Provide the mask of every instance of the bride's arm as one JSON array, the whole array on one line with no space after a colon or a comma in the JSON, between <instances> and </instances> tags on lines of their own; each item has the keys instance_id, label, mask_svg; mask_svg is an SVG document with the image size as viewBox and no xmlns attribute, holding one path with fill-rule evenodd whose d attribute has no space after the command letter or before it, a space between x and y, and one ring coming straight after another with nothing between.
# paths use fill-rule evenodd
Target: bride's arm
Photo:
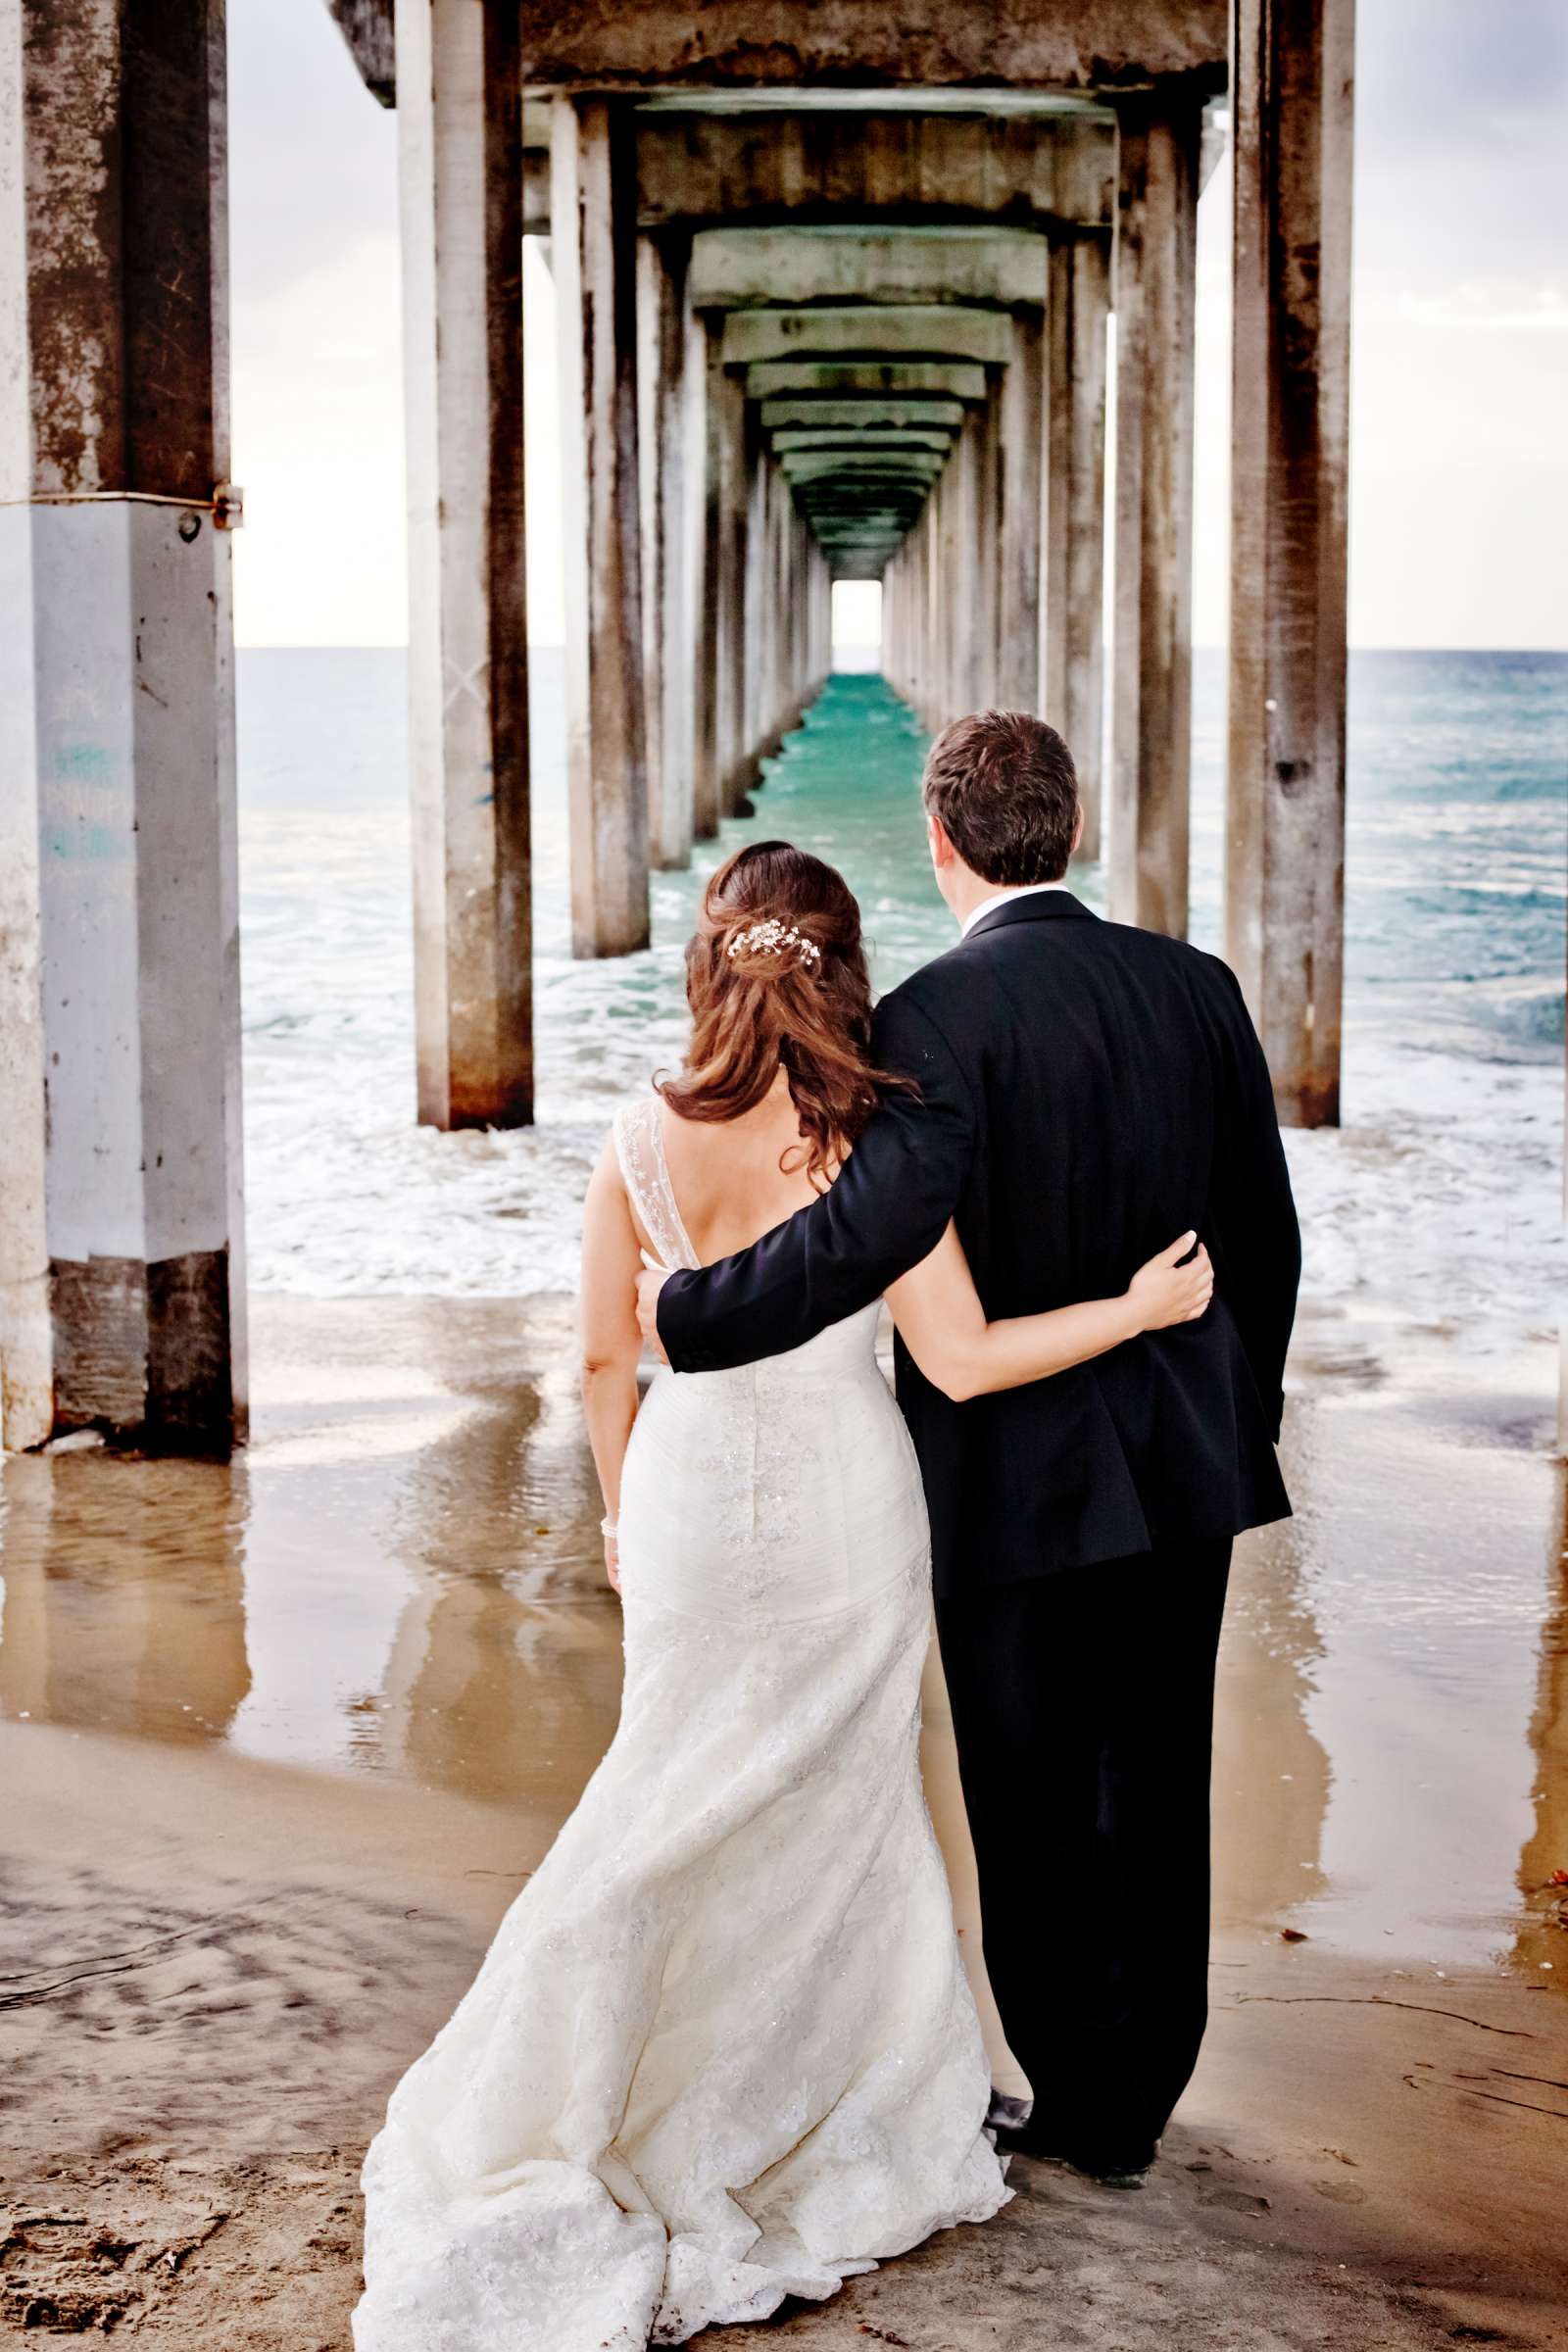
<instances>
[{"instance_id":1,"label":"bride's arm","mask_svg":"<svg viewBox=\"0 0 1568 2352\"><path fill-rule=\"evenodd\" d=\"M940 1244L921 1263L890 1287L885 1295L899 1332L924 1376L956 1401L1037 1381L1104 1352L1143 1332L1199 1317L1209 1302L1213 1277L1206 1250L1200 1247L1191 1264L1178 1264L1197 1241L1191 1231L1141 1268L1123 1296L987 1323L956 1227L950 1222Z\"/></svg>"},{"instance_id":2,"label":"bride's arm","mask_svg":"<svg viewBox=\"0 0 1568 2352\"><path fill-rule=\"evenodd\" d=\"M636 1278L641 1268L640 1250L612 1143L608 1145L596 1165L585 1197L580 1288L580 1381L588 1432L609 1521L618 1519L621 1469L638 1404L638 1367L642 1343L635 1312ZM606 1562L611 1584L619 1591L617 1539L606 1536Z\"/></svg>"}]
</instances>

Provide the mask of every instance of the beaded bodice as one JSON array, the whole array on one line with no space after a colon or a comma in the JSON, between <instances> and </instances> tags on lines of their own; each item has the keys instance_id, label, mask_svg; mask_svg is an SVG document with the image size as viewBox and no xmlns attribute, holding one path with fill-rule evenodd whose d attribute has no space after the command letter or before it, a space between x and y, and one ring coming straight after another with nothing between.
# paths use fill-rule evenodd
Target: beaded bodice
<instances>
[{"instance_id":1,"label":"beaded bodice","mask_svg":"<svg viewBox=\"0 0 1568 2352\"><path fill-rule=\"evenodd\" d=\"M682 1220L671 1182L663 1142L660 1101L651 1095L620 1108L614 1120L614 1138L618 1161L628 1197L661 1265L667 1270L694 1270L701 1264Z\"/></svg>"}]
</instances>

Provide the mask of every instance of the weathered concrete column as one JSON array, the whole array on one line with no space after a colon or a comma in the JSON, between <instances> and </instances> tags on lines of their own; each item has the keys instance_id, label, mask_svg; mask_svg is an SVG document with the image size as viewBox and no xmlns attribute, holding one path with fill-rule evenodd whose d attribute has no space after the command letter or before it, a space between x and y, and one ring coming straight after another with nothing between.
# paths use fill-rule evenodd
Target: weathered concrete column
<instances>
[{"instance_id":1,"label":"weathered concrete column","mask_svg":"<svg viewBox=\"0 0 1568 2352\"><path fill-rule=\"evenodd\" d=\"M1041 634L1046 411L1046 321L1042 311L1025 308L1012 316L1012 356L1004 380L1001 433L1002 502L998 701L1003 708L1036 711L1042 710Z\"/></svg>"},{"instance_id":2,"label":"weathered concrete column","mask_svg":"<svg viewBox=\"0 0 1568 2352\"><path fill-rule=\"evenodd\" d=\"M1347 649L1347 512L1353 36L1353 0L1236 0L1232 103L1235 182L1232 559L1226 884L1227 954L1243 984L1271 1064L1281 1120L1306 1126L1338 1123L1343 972Z\"/></svg>"},{"instance_id":3,"label":"weathered concrete column","mask_svg":"<svg viewBox=\"0 0 1568 2352\"><path fill-rule=\"evenodd\" d=\"M803 517L792 500L790 511L792 605L792 694L794 709L792 723L797 723L812 693L811 595L812 591L810 540Z\"/></svg>"},{"instance_id":4,"label":"weathered concrete column","mask_svg":"<svg viewBox=\"0 0 1568 2352\"><path fill-rule=\"evenodd\" d=\"M912 542L905 606L905 660L907 699L918 713L920 710L928 628L928 567L935 500L934 496L927 499Z\"/></svg>"},{"instance_id":5,"label":"weathered concrete column","mask_svg":"<svg viewBox=\"0 0 1568 2352\"><path fill-rule=\"evenodd\" d=\"M929 502L930 525L926 553L923 604L924 642L920 713L927 732L936 733L949 716L947 680L944 674L945 656L943 575L949 527L948 510L953 497L958 445L956 441L947 468L933 487Z\"/></svg>"},{"instance_id":6,"label":"weathered concrete column","mask_svg":"<svg viewBox=\"0 0 1568 2352\"><path fill-rule=\"evenodd\" d=\"M952 531L948 547L946 632L949 651L949 717L960 715L977 708L981 702L981 640L985 623L985 601L981 578L983 561L980 540L986 410L980 406L971 412L953 459Z\"/></svg>"},{"instance_id":7,"label":"weathered concrete column","mask_svg":"<svg viewBox=\"0 0 1568 2352\"><path fill-rule=\"evenodd\" d=\"M664 869L682 866L690 861L693 825L692 786L694 652L689 575L692 554L687 476L691 436L687 380L689 330L686 289L691 238L674 232L644 236L638 241L639 368L639 477L641 502L647 763L649 782L649 853L652 863Z\"/></svg>"},{"instance_id":8,"label":"weathered concrete column","mask_svg":"<svg viewBox=\"0 0 1568 2352\"><path fill-rule=\"evenodd\" d=\"M895 681L906 699L918 713L918 677L922 662L925 615L925 547L932 524L933 497L928 496L917 523L899 554L904 569L899 631L900 675Z\"/></svg>"},{"instance_id":9,"label":"weathered concrete column","mask_svg":"<svg viewBox=\"0 0 1568 2352\"><path fill-rule=\"evenodd\" d=\"M909 541L906 537L889 559L882 571L881 637L879 655L880 673L890 685L898 686L900 666L899 658L900 601L904 578L904 565L907 559Z\"/></svg>"},{"instance_id":10,"label":"weathered concrete column","mask_svg":"<svg viewBox=\"0 0 1568 2352\"><path fill-rule=\"evenodd\" d=\"M975 417L976 432L970 563L974 591L969 686L970 700L976 709L994 707L999 701L1004 487L1001 419L1004 369L992 369L990 396Z\"/></svg>"},{"instance_id":11,"label":"weathered concrete column","mask_svg":"<svg viewBox=\"0 0 1568 2352\"><path fill-rule=\"evenodd\" d=\"M704 704L711 685L711 652L708 607L708 338L705 321L687 300L684 306L683 416L681 425L685 447L683 474L685 556L686 640L689 652L688 716L690 775L690 820L694 839L716 828L716 786L713 781L710 721L705 721ZM705 747L704 724L710 729Z\"/></svg>"},{"instance_id":12,"label":"weathered concrete column","mask_svg":"<svg viewBox=\"0 0 1568 2352\"><path fill-rule=\"evenodd\" d=\"M750 728L753 712L750 661L756 612L751 561L753 512L762 459L761 435L754 405L746 400L741 380L728 368L723 370L730 392L720 411L720 486L722 546L720 583L722 686L721 699L723 759L720 772L721 806L726 814L737 810L755 774Z\"/></svg>"},{"instance_id":13,"label":"weathered concrete column","mask_svg":"<svg viewBox=\"0 0 1568 2352\"><path fill-rule=\"evenodd\" d=\"M881 673L901 695L906 696L907 650L910 569L920 525L918 521L889 562L884 573L881 660Z\"/></svg>"},{"instance_id":14,"label":"weathered concrete column","mask_svg":"<svg viewBox=\"0 0 1568 2352\"><path fill-rule=\"evenodd\" d=\"M917 709L928 733L936 734L952 714L946 708L947 692L943 668L945 651L944 624L945 615L944 567L946 559L947 506L952 497L956 447L946 470L935 485L928 507L929 526L926 533L922 608L921 694Z\"/></svg>"},{"instance_id":15,"label":"weathered concrete column","mask_svg":"<svg viewBox=\"0 0 1568 2352\"><path fill-rule=\"evenodd\" d=\"M765 689L767 708L765 734L770 748L775 748L787 731L790 691L790 640L792 610L792 585L789 564L789 514L793 504L787 485L776 465L769 462L769 537L767 563L771 609L764 612Z\"/></svg>"},{"instance_id":16,"label":"weathered concrete column","mask_svg":"<svg viewBox=\"0 0 1568 2352\"><path fill-rule=\"evenodd\" d=\"M211 0L171 0L155 12L105 9L86 0L0 0L0 1392L6 1446L26 1448L81 1427L162 1451L225 1451L246 1428L237 932L228 492L226 168L223 14Z\"/></svg>"},{"instance_id":17,"label":"weathered concrete column","mask_svg":"<svg viewBox=\"0 0 1568 2352\"><path fill-rule=\"evenodd\" d=\"M743 395L722 365L722 313L698 314L695 328L702 338L700 374L694 358L689 368L689 384L694 403L701 399L701 479L700 553L693 586L694 674L693 830L696 839L715 836L722 808L726 688L723 601L726 566L723 492L725 435L739 425L735 404Z\"/></svg>"},{"instance_id":18,"label":"weathered concrete column","mask_svg":"<svg viewBox=\"0 0 1568 2352\"><path fill-rule=\"evenodd\" d=\"M929 732L935 733L956 714L953 681L954 651L951 633L951 586L956 547L957 481L968 418L946 466L933 488L931 499L933 524L927 570L926 603L928 645L926 696L922 716Z\"/></svg>"},{"instance_id":19,"label":"weathered concrete column","mask_svg":"<svg viewBox=\"0 0 1568 2352\"><path fill-rule=\"evenodd\" d=\"M774 466L777 489L777 509L775 524L775 574L779 602L773 627L772 731L779 742L799 720L802 681L799 660L799 627L801 583L798 566L798 514L786 481Z\"/></svg>"},{"instance_id":20,"label":"weathered concrete column","mask_svg":"<svg viewBox=\"0 0 1568 2352\"><path fill-rule=\"evenodd\" d=\"M968 666L970 644L967 627L958 617L966 600L965 561L970 542L968 513L975 434L975 412L971 408L939 485L942 501L942 525L936 609L941 650L940 665L942 721L943 725L969 707Z\"/></svg>"},{"instance_id":21,"label":"weathered concrete column","mask_svg":"<svg viewBox=\"0 0 1568 2352\"><path fill-rule=\"evenodd\" d=\"M786 507L790 611L789 636L788 725L797 726L810 693L808 614L809 611L809 580L808 537L803 517L792 497Z\"/></svg>"},{"instance_id":22,"label":"weathered concrete column","mask_svg":"<svg viewBox=\"0 0 1568 2352\"><path fill-rule=\"evenodd\" d=\"M565 558L565 689L573 945L579 956L624 954L648 945L649 867L637 405L635 130L632 114L622 100L562 97L552 103L552 246L558 303L562 391L563 522Z\"/></svg>"},{"instance_id":23,"label":"weathered concrete column","mask_svg":"<svg viewBox=\"0 0 1568 2352\"><path fill-rule=\"evenodd\" d=\"M803 517L802 530L807 589L806 701L813 700L822 683L828 663L822 640L820 615L823 591L822 579L823 562L820 547Z\"/></svg>"},{"instance_id":24,"label":"weathered concrete column","mask_svg":"<svg viewBox=\"0 0 1568 2352\"><path fill-rule=\"evenodd\" d=\"M804 517L798 517L803 607L801 619L802 637L802 675L801 702L803 710L814 697L820 682L817 616L818 595L817 572L819 549Z\"/></svg>"},{"instance_id":25,"label":"weathered concrete column","mask_svg":"<svg viewBox=\"0 0 1568 2352\"><path fill-rule=\"evenodd\" d=\"M768 704L768 639L771 629L772 467L767 461L759 420L753 412L748 417L748 494L745 540L744 594L745 614L744 717L743 721L745 783L748 787L760 778L761 758L769 748L766 738L771 719Z\"/></svg>"},{"instance_id":26,"label":"weathered concrete column","mask_svg":"<svg viewBox=\"0 0 1568 2352\"><path fill-rule=\"evenodd\" d=\"M1103 701L1103 580L1106 370L1106 326L1109 305L1109 254L1099 237L1081 237L1054 245L1052 260L1047 585L1046 594L1046 713L1064 735L1075 757L1085 822L1079 857L1086 863L1102 855Z\"/></svg>"},{"instance_id":27,"label":"weathered concrete column","mask_svg":"<svg viewBox=\"0 0 1568 2352\"><path fill-rule=\"evenodd\" d=\"M813 617L814 593L813 541L800 510L792 508L796 610L796 668L795 695L797 717L803 712L814 694L816 683L814 671L815 656Z\"/></svg>"},{"instance_id":28,"label":"weathered concrete column","mask_svg":"<svg viewBox=\"0 0 1568 2352\"><path fill-rule=\"evenodd\" d=\"M812 566L813 596L812 631L813 639L813 675L815 684L820 686L830 674L832 665L832 571L825 553L813 534L810 542Z\"/></svg>"},{"instance_id":29,"label":"weathered concrete column","mask_svg":"<svg viewBox=\"0 0 1568 2352\"><path fill-rule=\"evenodd\" d=\"M1113 918L1184 937L1188 915L1191 698L1192 455L1197 172L1200 115L1192 99L1155 97L1123 100L1119 112L1119 208L1115 261L1117 334L1117 509L1115 532L1115 624L1108 906Z\"/></svg>"},{"instance_id":30,"label":"weathered concrete column","mask_svg":"<svg viewBox=\"0 0 1568 2352\"><path fill-rule=\"evenodd\" d=\"M523 530L520 74L515 31L464 0L406 0L397 17L410 573L410 727L418 1119L442 1129L527 1124L533 1116L528 710Z\"/></svg>"}]
</instances>

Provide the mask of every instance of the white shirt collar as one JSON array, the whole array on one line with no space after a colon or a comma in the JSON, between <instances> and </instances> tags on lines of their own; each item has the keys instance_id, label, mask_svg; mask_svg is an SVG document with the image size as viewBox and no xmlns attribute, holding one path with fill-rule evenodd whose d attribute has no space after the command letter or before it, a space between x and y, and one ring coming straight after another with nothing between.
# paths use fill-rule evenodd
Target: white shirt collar
<instances>
[{"instance_id":1,"label":"white shirt collar","mask_svg":"<svg viewBox=\"0 0 1568 2352\"><path fill-rule=\"evenodd\" d=\"M1000 889L972 908L961 924L960 937L966 937L980 917L995 907L1010 901L1048 891L1067 889L1064 879L1033 885L1013 886Z\"/></svg>"}]
</instances>

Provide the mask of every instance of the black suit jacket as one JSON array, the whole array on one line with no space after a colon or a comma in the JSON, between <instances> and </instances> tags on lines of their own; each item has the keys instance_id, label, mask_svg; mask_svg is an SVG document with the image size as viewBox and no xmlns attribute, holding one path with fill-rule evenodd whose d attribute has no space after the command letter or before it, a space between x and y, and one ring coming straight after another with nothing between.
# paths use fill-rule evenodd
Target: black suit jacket
<instances>
[{"instance_id":1,"label":"black suit jacket","mask_svg":"<svg viewBox=\"0 0 1568 2352\"><path fill-rule=\"evenodd\" d=\"M1191 1226L1207 1242L1216 1269L1215 1299L1201 1320L1147 1335L1041 1383L954 1404L897 1349L898 1394L919 1455L930 1511L938 1594L1233 1534L1290 1511L1274 1453L1299 1266L1298 1235L1266 1063L1234 976L1220 960L1163 936L1102 921L1067 892L1011 899L983 914L965 939L882 1000L874 1019L877 1060L917 1080L918 1099L892 1101L869 1125L831 1191L740 1254L666 1282L658 1306L661 1338L676 1370L721 1369L794 1348L869 1301L930 1250L954 1216L989 1319L1119 1294L1140 1264Z\"/></svg>"}]
</instances>

